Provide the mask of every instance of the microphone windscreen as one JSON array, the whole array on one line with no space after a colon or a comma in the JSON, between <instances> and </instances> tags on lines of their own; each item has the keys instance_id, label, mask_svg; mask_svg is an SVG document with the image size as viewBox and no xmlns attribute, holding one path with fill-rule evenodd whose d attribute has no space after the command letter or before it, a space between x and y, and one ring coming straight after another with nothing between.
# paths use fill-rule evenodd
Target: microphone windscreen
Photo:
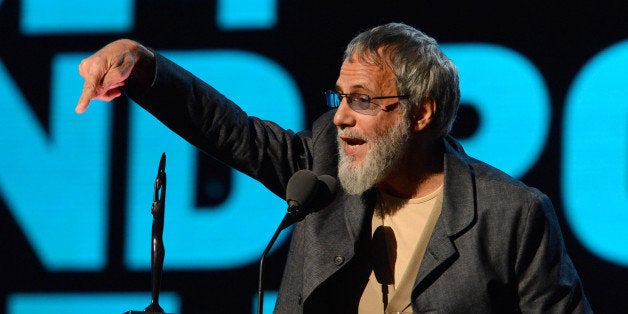
<instances>
[{"instance_id":1,"label":"microphone windscreen","mask_svg":"<svg viewBox=\"0 0 628 314\"><path fill-rule=\"evenodd\" d=\"M318 178L312 171L303 169L305 170L300 170L293 174L289 180L286 189L286 200L290 206L302 206L308 203L310 198L315 194L316 194Z\"/></svg>"},{"instance_id":2,"label":"microphone windscreen","mask_svg":"<svg viewBox=\"0 0 628 314\"><path fill-rule=\"evenodd\" d=\"M321 175L316 178L323 184L319 184L321 191L319 192L322 203L326 203L330 201L335 195L338 188L338 184L337 180L333 177L329 175Z\"/></svg>"}]
</instances>

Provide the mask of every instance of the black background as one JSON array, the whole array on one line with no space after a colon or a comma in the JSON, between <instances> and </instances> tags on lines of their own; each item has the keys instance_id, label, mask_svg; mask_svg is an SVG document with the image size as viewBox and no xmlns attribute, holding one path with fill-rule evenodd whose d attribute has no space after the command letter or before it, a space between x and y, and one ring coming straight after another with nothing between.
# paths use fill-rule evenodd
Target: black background
<instances>
[{"instance_id":1,"label":"black background","mask_svg":"<svg viewBox=\"0 0 628 314\"><path fill-rule=\"evenodd\" d=\"M308 122L324 111L320 92L332 87L336 79L344 46L358 32L378 24L395 21L408 23L422 30L442 43L473 42L492 43L510 48L526 56L540 70L551 93L552 117L549 138L540 158L522 179L529 185L537 187L550 196L560 218L568 250L581 276L590 302L597 313L615 313L628 308L628 268L606 262L588 252L573 235L563 217L560 190L561 133L565 96L575 76L585 63L602 50L628 37L628 4L596 2L552 1L541 2L475 1L464 2L436 1L364 1L356 2L307 0L299 1L279 1L278 23L273 29L222 31L215 25L215 1L180 1L150 0L136 1L135 26L130 33L24 36L19 33L19 0L4 0L0 6L0 56L43 125L48 126L50 67L51 57L60 52L95 51L108 42L121 37L133 38L157 50L232 48L257 52L281 64L297 81L305 103ZM10 213L5 202L0 197L0 250L5 258L0 259L0 309L5 310L6 295L16 292L121 291L149 291L150 273L129 271L123 268L122 254L126 163L127 106L119 105L115 107L114 147L111 169L114 180L111 184L109 248L107 269L100 272L47 272L42 266ZM225 271L169 271L164 274L162 290L176 291L181 297L183 313L251 313L251 299L257 288L257 264L252 264L242 268ZM197 181L200 185L216 177L228 184L229 172L199 153L202 164ZM286 250L284 246L268 259L267 290L278 287ZM481 120L467 107L453 133L462 137L471 135ZM198 194L198 202L210 204L221 201Z\"/></svg>"}]
</instances>

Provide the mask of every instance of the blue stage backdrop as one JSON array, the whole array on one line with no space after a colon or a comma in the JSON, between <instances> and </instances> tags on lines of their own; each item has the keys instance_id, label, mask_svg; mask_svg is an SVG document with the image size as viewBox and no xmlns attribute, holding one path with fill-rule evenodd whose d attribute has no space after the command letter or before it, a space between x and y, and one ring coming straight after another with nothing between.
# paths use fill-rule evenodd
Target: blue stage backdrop
<instances>
[{"instance_id":1,"label":"blue stage backdrop","mask_svg":"<svg viewBox=\"0 0 628 314\"><path fill-rule=\"evenodd\" d=\"M110 104L95 102L83 116L73 113L83 83L76 70L80 60L115 38L133 38L163 53L231 97L251 114L275 121L287 128L301 131L325 110L322 91L334 86L344 46L358 32L380 23L398 21L411 24L434 36L460 69L462 106L454 132L471 154L548 193L556 207L569 252L580 273L593 308L602 313L628 308L628 51L628 5L550 1L519 5L501 1L476 2L422 1L328 1L224 0L209 1L123 0L94 1L0 0L0 229L2 233L0 267L0 313L117 313L142 309L150 303L150 241L152 189L161 152L167 152L168 190L164 238L166 251L161 303L166 311L178 313L252 313L256 311L257 265L260 255L287 208L284 201L266 191L260 184L226 167L193 148L125 98ZM279 285L291 229L284 231L267 261L266 304L271 309Z\"/></svg>"}]
</instances>

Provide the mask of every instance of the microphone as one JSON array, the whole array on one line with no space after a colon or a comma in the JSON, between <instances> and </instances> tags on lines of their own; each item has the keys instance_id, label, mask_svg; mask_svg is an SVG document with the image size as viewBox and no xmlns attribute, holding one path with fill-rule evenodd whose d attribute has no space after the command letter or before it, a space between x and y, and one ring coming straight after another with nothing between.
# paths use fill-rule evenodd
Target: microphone
<instances>
[{"instance_id":1,"label":"microphone","mask_svg":"<svg viewBox=\"0 0 628 314\"><path fill-rule=\"evenodd\" d=\"M286 200L289 206L288 211L290 212L301 207L301 206L310 202L314 195L317 187L317 176L312 171L306 170L299 170L291 176L288 182L286 190Z\"/></svg>"},{"instance_id":2,"label":"microphone","mask_svg":"<svg viewBox=\"0 0 628 314\"><path fill-rule=\"evenodd\" d=\"M333 177L329 175L322 175L318 176L310 170L299 170L290 177L286 189L286 200L288 204L288 211L279 225L263 253L260 260L259 267L258 292L257 313L262 314L263 310L263 288L264 260L281 231L292 224L301 220L311 212L328 204L333 198L337 190L337 180Z\"/></svg>"},{"instance_id":3,"label":"microphone","mask_svg":"<svg viewBox=\"0 0 628 314\"><path fill-rule=\"evenodd\" d=\"M299 170L289 179L286 191L286 200L288 204L288 214L280 226L281 230L296 222L300 221L312 211L316 209L324 206L332 200L337 190L337 180L333 177L329 175L322 175L318 176L309 170Z\"/></svg>"}]
</instances>

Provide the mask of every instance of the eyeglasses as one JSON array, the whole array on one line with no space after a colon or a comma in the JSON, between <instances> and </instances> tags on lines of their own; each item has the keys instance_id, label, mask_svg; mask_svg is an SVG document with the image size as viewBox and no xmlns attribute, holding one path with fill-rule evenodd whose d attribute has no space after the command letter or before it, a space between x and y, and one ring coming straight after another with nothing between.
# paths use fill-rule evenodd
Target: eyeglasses
<instances>
[{"instance_id":1,"label":"eyeglasses","mask_svg":"<svg viewBox=\"0 0 628 314\"><path fill-rule=\"evenodd\" d=\"M338 108L342 101L342 99L346 97L350 108L358 113L375 116L380 110L386 112L393 110L399 103L399 102L384 106L372 103L371 100L395 98L406 99L410 97L407 95L383 96L371 97L365 94L354 93L344 94L333 90L324 91L327 105L332 108Z\"/></svg>"}]
</instances>

